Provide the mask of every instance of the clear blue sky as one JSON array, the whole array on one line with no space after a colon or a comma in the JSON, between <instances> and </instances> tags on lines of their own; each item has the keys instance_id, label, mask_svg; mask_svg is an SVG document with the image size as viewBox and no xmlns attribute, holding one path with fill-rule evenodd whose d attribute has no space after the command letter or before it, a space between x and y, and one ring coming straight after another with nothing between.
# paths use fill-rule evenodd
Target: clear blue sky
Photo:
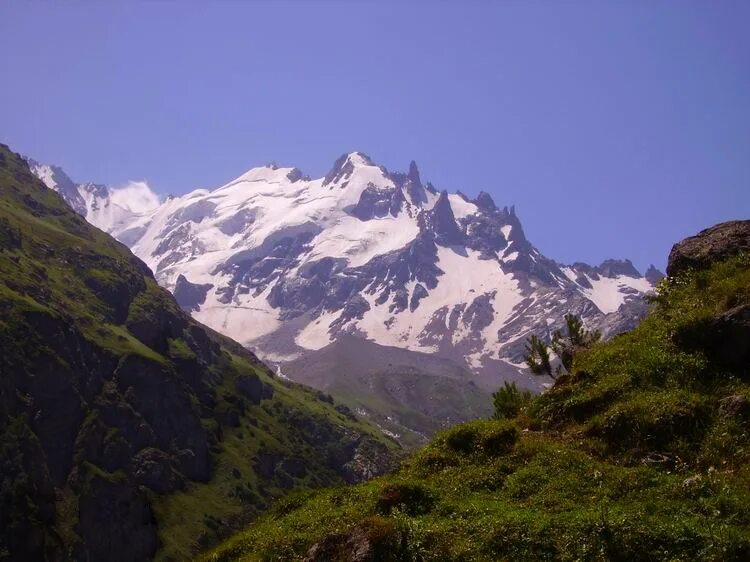
<instances>
[{"instance_id":1,"label":"clear blue sky","mask_svg":"<svg viewBox=\"0 0 750 562\"><path fill-rule=\"evenodd\" d=\"M42 161L60 164L77 180L117 184L144 178L160 193L181 193L197 187L215 187L254 166L272 161L297 166L314 176L323 175L340 153L360 149L390 169L403 170L415 158L424 176L439 187L474 195L484 188L500 205L515 203L530 239L549 257L565 262L629 256L641 270L652 261L662 268L672 242L718 221L750 216L750 1L655 1L349 2L34 2L6 0L0 4L0 142Z\"/></svg>"}]
</instances>

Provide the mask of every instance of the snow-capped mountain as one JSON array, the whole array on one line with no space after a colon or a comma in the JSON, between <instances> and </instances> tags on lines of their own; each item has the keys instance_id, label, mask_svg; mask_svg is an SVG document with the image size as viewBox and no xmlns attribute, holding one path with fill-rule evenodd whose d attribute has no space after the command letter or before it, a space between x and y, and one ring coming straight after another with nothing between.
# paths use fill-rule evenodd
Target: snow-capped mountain
<instances>
[{"instance_id":1,"label":"snow-capped mountain","mask_svg":"<svg viewBox=\"0 0 750 562\"><path fill-rule=\"evenodd\" d=\"M597 266L580 263L564 266L546 257L528 241L514 207L498 207L487 192L472 199L460 193L448 193L423 182L413 161L407 173L390 172L359 151L341 156L324 178L310 179L295 168L269 166L254 168L229 183L214 190L201 189L159 202L146 185L119 190L88 184L75 184L57 168L32 163L32 170L92 223L120 239L151 267L160 283L172 290L180 303L200 321L250 347L281 366L328 346L348 334L379 344L435 354L465 366L491 387L502 377L518 378L525 339L532 333L549 333L560 326L564 314L573 312L608 335L630 328L645 312L644 295L662 275L652 267L642 276L629 261L608 260Z\"/></svg>"},{"instance_id":2,"label":"snow-capped mountain","mask_svg":"<svg viewBox=\"0 0 750 562\"><path fill-rule=\"evenodd\" d=\"M72 208L95 226L115 236L125 244L130 245L140 237L138 230L131 230L131 226L141 217L149 215L159 207L160 203L159 197L149 187L145 182L131 182L127 185L119 188L110 188L101 184L88 183L76 184L70 178L59 166L41 164L32 159L26 159L31 171L45 183L49 188L59 192Z\"/></svg>"}]
</instances>

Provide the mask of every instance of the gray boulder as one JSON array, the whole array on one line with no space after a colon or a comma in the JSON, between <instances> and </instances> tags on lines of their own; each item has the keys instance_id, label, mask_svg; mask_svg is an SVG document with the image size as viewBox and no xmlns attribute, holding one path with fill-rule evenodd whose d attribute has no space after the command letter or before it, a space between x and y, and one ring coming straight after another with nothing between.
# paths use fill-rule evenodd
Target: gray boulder
<instances>
[{"instance_id":1,"label":"gray boulder","mask_svg":"<svg viewBox=\"0 0 750 562\"><path fill-rule=\"evenodd\" d=\"M743 252L750 252L750 220L738 220L721 223L704 230L694 236L689 237L674 245L671 250L668 258L667 273L670 277L690 268L702 268L710 266L714 262L721 261Z\"/></svg>"}]
</instances>

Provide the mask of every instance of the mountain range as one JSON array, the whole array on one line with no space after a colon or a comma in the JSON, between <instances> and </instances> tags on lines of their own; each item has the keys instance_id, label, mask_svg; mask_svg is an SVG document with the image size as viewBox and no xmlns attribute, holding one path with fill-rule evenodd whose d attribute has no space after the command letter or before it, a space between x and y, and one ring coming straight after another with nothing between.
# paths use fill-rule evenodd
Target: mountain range
<instances>
[{"instance_id":1,"label":"mountain range","mask_svg":"<svg viewBox=\"0 0 750 562\"><path fill-rule=\"evenodd\" d=\"M652 266L642 275L629 260L607 260L598 265L561 264L545 256L528 240L514 206L500 206L483 190L474 198L440 189L423 180L413 160L406 173L389 171L358 151L340 156L325 177L312 179L296 168L271 165L253 168L217 189L200 189L162 200L141 182L119 189L72 181L61 168L29 161L31 169L48 187L57 191L79 214L126 245L151 268L158 283L172 291L178 303L198 320L254 350L280 374L341 395L363 414L376 416L383 427L397 434L404 430L427 434L443 423L467 419L483 411L473 408L505 379L533 389L542 383L523 371L524 342L530 334L548 334L561 327L565 313L573 313L608 337L634 327L646 310L645 296L664 275ZM465 397L454 409L437 411L429 406L436 388ZM347 361L346 369L332 361L354 345L360 350ZM428 358L442 362L443 369L425 369ZM384 411L383 403L398 405L397 411Z\"/></svg>"}]
</instances>

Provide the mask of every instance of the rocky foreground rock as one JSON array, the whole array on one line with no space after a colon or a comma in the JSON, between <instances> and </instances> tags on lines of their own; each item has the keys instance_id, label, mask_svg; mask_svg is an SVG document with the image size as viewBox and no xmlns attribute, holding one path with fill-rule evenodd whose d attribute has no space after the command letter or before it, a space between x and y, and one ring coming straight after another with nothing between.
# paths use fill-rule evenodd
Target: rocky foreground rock
<instances>
[{"instance_id":1,"label":"rocky foreground rock","mask_svg":"<svg viewBox=\"0 0 750 562\"><path fill-rule=\"evenodd\" d=\"M750 220L738 220L720 223L704 230L675 244L671 250L668 258L667 275L674 276L689 268L705 268L716 262L744 252L750 252Z\"/></svg>"}]
</instances>

